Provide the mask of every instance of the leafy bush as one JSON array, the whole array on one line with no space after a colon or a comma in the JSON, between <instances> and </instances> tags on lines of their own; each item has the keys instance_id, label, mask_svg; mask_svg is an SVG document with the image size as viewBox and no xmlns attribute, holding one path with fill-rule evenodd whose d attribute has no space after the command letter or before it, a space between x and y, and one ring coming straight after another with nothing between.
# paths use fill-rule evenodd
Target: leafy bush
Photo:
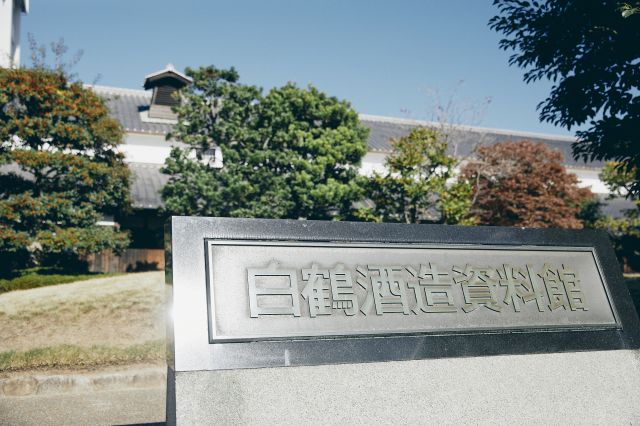
<instances>
[{"instance_id":1,"label":"leafy bush","mask_svg":"<svg viewBox=\"0 0 640 426\"><path fill-rule=\"evenodd\" d=\"M362 208L356 213L359 219L379 222L464 224L468 225L475 224L475 219L468 213L471 205L472 186L466 179L462 179L454 172L459 162L456 158L446 154L447 143L436 130L418 127L412 130L407 136L391 141L393 151L385 161L385 174L374 173L365 184L366 195L373 203L373 207Z\"/></svg>"},{"instance_id":2,"label":"leafy bush","mask_svg":"<svg viewBox=\"0 0 640 426\"><path fill-rule=\"evenodd\" d=\"M0 167L0 276L6 276L15 268L22 268L47 261L56 264L55 258L65 261L108 248L122 251L128 244L127 234L111 227L98 226L97 222L105 215L115 215L129 206L129 171L117 149L124 133L119 123L110 117L104 100L78 83L70 83L63 74L42 69L0 69Z\"/></svg>"},{"instance_id":3,"label":"leafy bush","mask_svg":"<svg viewBox=\"0 0 640 426\"><path fill-rule=\"evenodd\" d=\"M610 198L619 197L626 197L635 204L635 208L623 210L623 217L599 216L591 225L592 227L602 229L608 232L619 261L625 270L640 271L640 198L631 191L637 171L635 167L630 167L625 163L608 162L600 175L601 180L606 184L611 193Z\"/></svg>"},{"instance_id":4,"label":"leafy bush","mask_svg":"<svg viewBox=\"0 0 640 426\"><path fill-rule=\"evenodd\" d=\"M0 279L0 293L2 293L17 290L23 290L41 287L68 283L87 280L97 278L112 276L118 274L100 274L96 273L92 274L56 274L40 273L31 271L11 279Z\"/></svg>"},{"instance_id":5,"label":"leafy bush","mask_svg":"<svg viewBox=\"0 0 640 426\"><path fill-rule=\"evenodd\" d=\"M576 186L578 182L576 175L567 172L563 164L563 155L541 143L507 141L490 145L481 146L476 149L476 158L464 166L461 173L474 184L474 203L470 211L479 218L479 224L486 225L531 227L544 228L548 227L571 228L583 228L583 223L579 216L584 204L594 198L590 190Z\"/></svg>"}]
</instances>

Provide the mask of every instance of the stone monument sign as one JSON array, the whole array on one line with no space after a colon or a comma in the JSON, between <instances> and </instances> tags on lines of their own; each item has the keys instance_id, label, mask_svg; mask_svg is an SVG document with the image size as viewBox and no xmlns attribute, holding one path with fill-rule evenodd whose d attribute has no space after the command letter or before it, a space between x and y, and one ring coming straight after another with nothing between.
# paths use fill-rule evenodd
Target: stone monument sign
<instances>
[{"instance_id":1,"label":"stone monument sign","mask_svg":"<svg viewBox=\"0 0 640 426\"><path fill-rule=\"evenodd\" d=\"M573 387L580 377L555 377L554 389L535 385L546 372L590 366L589 374L607 373L610 380L630 380L628 389L624 389L624 400L640 401L637 353L640 337L637 316L606 235L596 231L540 230L510 228L175 217L167 225L167 279L171 318L168 334L168 394L167 419L169 423L332 423L323 413L340 413L339 423L386 423L395 418L470 421L491 421L490 415L463 417L455 404L479 405L492 392L514 391L509 375L542 364L542 370L530 370L517 383L533 393L531 401L545 401L545 393ZM467 395L464 402L449 401L433 386L440 379L450 384L447 391ZM587 412L603 402L596 388L585 396L598 402L583 401ZM377 403L353 400L359 394L366 399L376 395L389 406L380 412ZM520 420L552 420L540 411ZM503 407L517 418L517 404L514 400ZM555 401L552 408L566 410L567 401ZM467 370L477 363L489 366L481 371ZM311 414L301 407L305 401L316 409ZM411 383L399 386L398 374ZM611 377L613 361L620 377ZM472 396L474 389L485 394Z\"/></svg>"}]
</instances>

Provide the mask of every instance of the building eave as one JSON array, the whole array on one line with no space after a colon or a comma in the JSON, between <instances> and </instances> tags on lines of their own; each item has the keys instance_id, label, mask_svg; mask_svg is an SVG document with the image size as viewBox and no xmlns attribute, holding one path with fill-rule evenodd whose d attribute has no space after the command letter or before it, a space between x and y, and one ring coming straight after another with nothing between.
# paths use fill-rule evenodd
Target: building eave
<instances>
[{"instance_id":1,"label":"building eave","mask_svg":"<svg viewBox=\"0 0 640 426\"><path fill-rule=\"evenodd\" d=\"M450 124L445 124L431 121L374 115L359 113L360 120L384 123L415 126L434 127L442 127L448 129L463 131L482 133L491 133L517 137L525 139L527 138L543 139L547 140L573 142L578 140L574 137L568 136L554 135L542 133L483 127L477 126Z\"/></svg>"}]
</instances>

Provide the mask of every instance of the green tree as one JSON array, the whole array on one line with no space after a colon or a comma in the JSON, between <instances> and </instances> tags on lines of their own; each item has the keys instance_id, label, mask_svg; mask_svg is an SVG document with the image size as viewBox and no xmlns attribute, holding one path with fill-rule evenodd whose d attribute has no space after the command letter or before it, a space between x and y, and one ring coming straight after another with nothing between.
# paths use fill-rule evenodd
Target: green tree
<instances>
[{"instance_id":1,"label":"green tree","mask_svg":"<svg viewBox=\"0 0 640 426\"><path fill-rule=\"evenodd\" d=\"M626 8L624 3L616 0L557 0L541 1L495 0L499 13L489 21L490 27L505 36L500 42L501 49L514 51L508 63L525 69L524 79L527 83L547 78L554 83L549 97L538 105L541 120L571 129L581 127L576 133L578 140L573 146L574 156L585 159L614 160L635 173L629 189L632 194L640 194L640 174L637 167L640 163L640 103L638 69L640 54L640 15L634 13L636 4Z\"/></svg>"},{"instance_id":2,"label":"green tree","mask_svg":"<svg viewBox=\"0 0 640 426\"><path fill-rule=\"evenodd\" d=\"M551 227L570 228L582 228L584 223L578 218L584 205L593 199L593 195L589 189L577 187L577 176L566 172L561 152L548 148L545 144L526 141L516 142L508 141L489 145L480 146L476 150L476 158L464 165L461 174L474 183L474 202L471 210L478 218L480 224L487 225L532 227L543 228Z\"/></svg>"},{"instance_id":3,"label":"green tree","mask_svg":"<svg viewBox=\"0 0 640 426\"><path fill-rule=\"evenodd\" d=\"M43 69L0 69L0 190L0 272L9 273L11 268L27 266L30 262L57 262L76 259L86 254L109 248L120 250L128 244L127 235L110 227L99 226L95 223L104 215L112 215L127 207L129 200L129 172L116 148L121 141L123 133L119 123L109 117L104 101L79 83L69 83L64 74Z\"/></svg>"},{"instance_id":4,"label":"green tree","mask_svg":"<svg viewBox=\"0 0 640 426\"><path fill-rule=\"evenodd\" d=\"M629 198L635 203L636 207L632 209L628 209L623 212L623 217L600 216L592 226L598 228L606 230L610 235L617 257L621 264L631 270L640 271L640 199L635 194ZM627 196L637 173L636 170L629 170L625 167L621 168L614 162L608 162L599 177L608 187L611 192L610 198Z\"/></svg>"},{"instance_id":5,"label":"green tree","mask_svg":"<svg viewBox=\"0 0 640 426\"><path fill-rule=\"evenodd\" d=\"M636 2L635 4L623 3L620 7L620 12L622 17L627 18L638 13L640 13L640 2Z\"/></svg>"},{"instance_id":6,"label":"green tree","mask_svg":"<svg viewBox=\"0 0 640 426\"><path fill-rule=\"evenodd\" d=\"M471 203L472 186L464 179L458 179L455 172L457 161L454 157L446 154L447 144L434 129L414 128L408 136L390 141L394 151L387 157L385 164L386 170L384 174L374 173L366 184L366 194L374 206L360 209L357 216L361 219L382 222L464 224L474 224L474 219L468 214Z\"/></svg>"},{"instance_id":7,"label":"green tree","mask_svg":"<svg viewBox=\"0 0 640 426\"><path fill-rule=\"evenodd\" d=\"M183 90L181 106L176 108L179 120L170 136L187 144L189 149L174 148L162 171L172 176L162 192L166 207L170 213L219 216L308 219L339 219L349 217L353 202L362 197L357 180L358 165L366 150L367 130L360 123L357 114L348 103L326 95L313 87L302 89L290 84L270 90L265 96L258 87L238 83L239 75L234 69L223 70L210 66L205 68L187 69L186 73L193 78L193 85ZM221 148L224 166L218 169L204 160L214 144Z\"/></svg>"}]
</instances>

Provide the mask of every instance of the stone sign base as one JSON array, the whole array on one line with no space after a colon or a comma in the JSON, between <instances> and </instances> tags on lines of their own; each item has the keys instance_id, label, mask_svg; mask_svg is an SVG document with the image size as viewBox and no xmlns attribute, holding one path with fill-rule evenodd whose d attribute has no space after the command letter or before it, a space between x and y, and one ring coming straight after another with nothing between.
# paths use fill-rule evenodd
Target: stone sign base
<instances>
[{"instance_id":1,"label":"stone sign base","mask_svg":"<svg viewBox=\"0 0 640 426\"><path fill-rule=\"evenodd\" d=\"M281 425L326 424L490 424L536 423L543 424L633 424L640 421L640 350L617 350L584 352L431 359L394 362L211 371L178 372L175 376L176 401L168 406L168 423L191 424L276 424Z\"/></svg>"}]
</instances>

